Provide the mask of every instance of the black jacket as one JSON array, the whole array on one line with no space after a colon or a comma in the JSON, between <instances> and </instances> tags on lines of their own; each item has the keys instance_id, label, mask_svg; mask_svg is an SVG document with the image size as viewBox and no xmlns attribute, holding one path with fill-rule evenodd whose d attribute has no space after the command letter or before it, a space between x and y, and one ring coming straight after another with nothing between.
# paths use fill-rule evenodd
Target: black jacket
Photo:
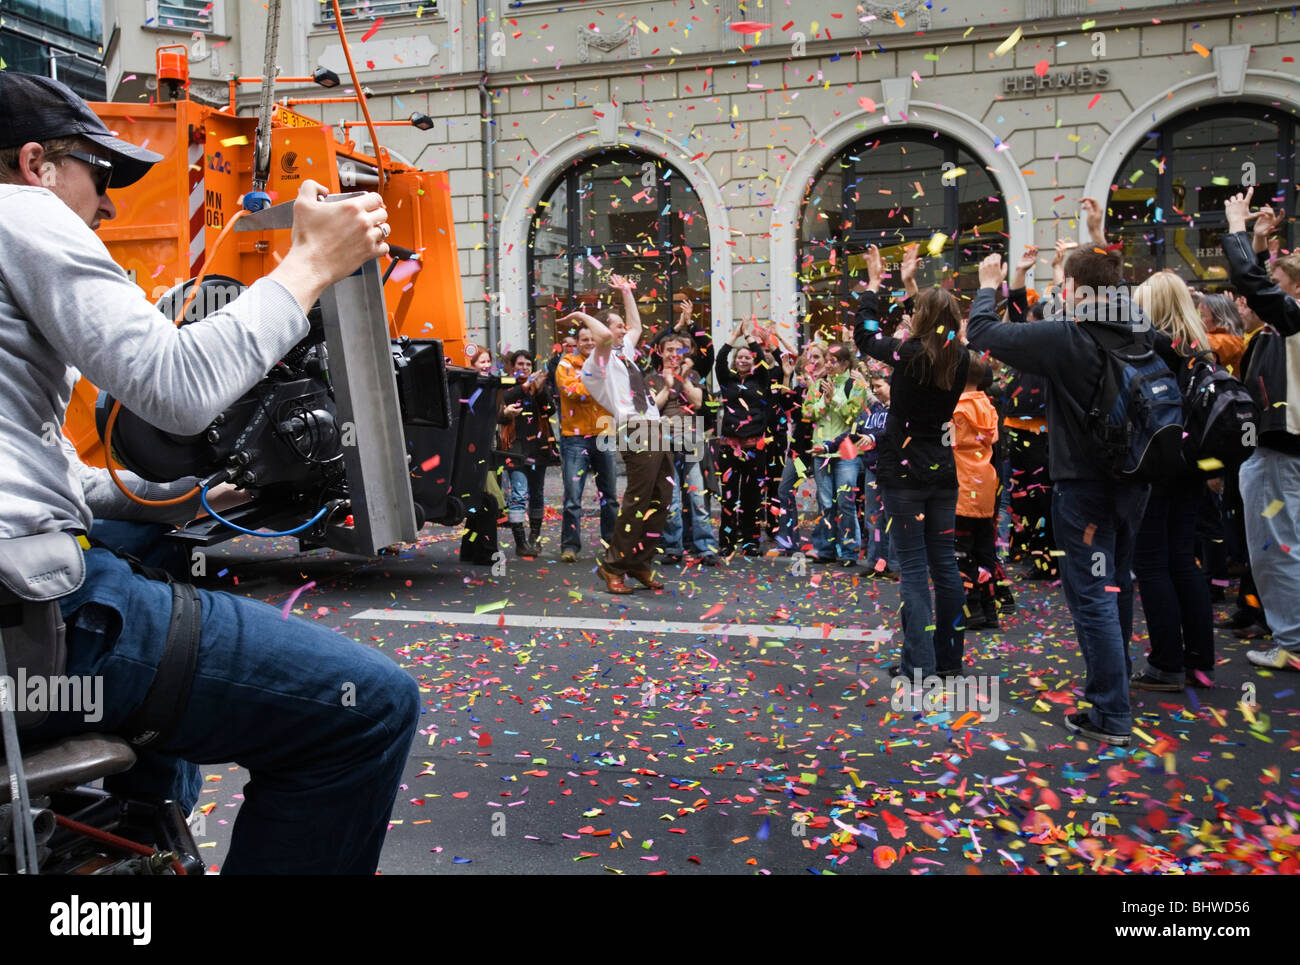
<instances>
[{"instance_id":1,"label":"black jacket","mask_svg":"<svg viewBox=\"0 0 1300 965\"><path fill-rule=\"evenodd\" d=\"M966 384L970 363L969 353L962 351L951 388L942 390L935 383L920 341L916 339L901 340L886 336L879 328L878 294L867 290L861 295L859 321L854 334L856 345L860 352L893 366L890 388L890 404L884 432L877 439L876 474L886 486L911 489L944 488L956 490L958 482L951 438L945 443L945 432L951 434L953 413Z\"/></svg>"},{"instance_id":2,"label":"black jacket","mask_svg":"<svg viewBox=\"0 0 1300 965\"><path fill-rule=\"evenodd\" d=\"M975 296L967 327L968 342L973 351L989 353L992 357L1023 372L1043 376L1047 381L1047 415L1050 477L1054 480L1111 480L1110 474L1092 459L1093 446L1085 422L1085 412L1103 372L1100 349L1075 319L1128 333L1134 341L1151 346L1152 337L1139 309L1120 291L1103 303L1090 303L1079 306L1073 318L1060 317L1035 322L1003 323L996 312L996 291L984 287Z\"/></svg>"},{"instance_id":3,"label":"black jacket","mask_svg":"<svg viewBox=\"0 0 1300 965\"><path fill-rule=\"evenodd\" d=\"M739 379L730 367L731 344L727 343L717 350L715 372L719 385L718 398L721 405L721 422L719 435L723 437L750 438L767 434L771 423L771 388L773 380L772 366L768 364L757 341L751 341L749 347L756 357L755 366L751 374L743 380Z\"/></svg>"},{"instance_id":4,"label":"black jacket","mask_svg":"<svg viewBox=\"0 0 1300 965\"><path fill-rule=\"evenodd\" d=\"M1264 266L1267 253L1255 254L1246 232L1225 235L1222 244L1228 261L1232 285L1245 297L1249 306L1265 323L1266 327L1251 338L1242 362L1243 381L1260 408L1261 420L1258 445L1300 457L1300 434L1293 430L1300 427L1300 379L1289 378L1289 373L1300 372L1300 306L1294 298L1284 294L1270 279ZM1288 427L1288 414L1292 415L1293 426Z\"/></svg>"}]
</instances>

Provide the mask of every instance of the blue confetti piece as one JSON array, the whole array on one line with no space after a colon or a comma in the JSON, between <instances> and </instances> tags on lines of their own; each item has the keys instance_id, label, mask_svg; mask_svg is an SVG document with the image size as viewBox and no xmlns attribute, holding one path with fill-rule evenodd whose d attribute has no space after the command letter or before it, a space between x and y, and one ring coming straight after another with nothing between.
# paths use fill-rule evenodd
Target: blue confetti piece
<instances>
[{"instance_id":1,"label":"blue confetti piece","mask_svg":"<svg viewBox=\"0 0 1300 965\"><path fill-rule=\"evenodd\" d=\"M476 402L482 394L482 388L477 388L471 396L466 401L470 410L473 411Z\"/></svg>"},{"instance_id":2,"label":"blue confetti piece","mask_svg":"<svg viewBox=\"0 0 1300 965\"><path fill-rule=\"evenodd\" d=\"M228 573L228 568L224 568L217 574L218 578L223 577Z\"/></svg>"},{"instance_id":3,"label":"blue confetti piece","mask_svg":"<svg viewBox=\"0 0 1300 965\"><path fill-rule=\"evenodd\" d=\"M770 838L770 818L767 818L756 834L757 840L766 841Z\"/></svg>"},{"instance_id":4,"label":"blue confetti piece","mask_svg":"<svg viewBox=\"0 0 1300 965\"><path fill-rule=\"evenodd\" d=\"M467 864L472 863L472 859L463 858L459 857L454 857L453 862L457 864Z\"/></svg>"}]
</instances>

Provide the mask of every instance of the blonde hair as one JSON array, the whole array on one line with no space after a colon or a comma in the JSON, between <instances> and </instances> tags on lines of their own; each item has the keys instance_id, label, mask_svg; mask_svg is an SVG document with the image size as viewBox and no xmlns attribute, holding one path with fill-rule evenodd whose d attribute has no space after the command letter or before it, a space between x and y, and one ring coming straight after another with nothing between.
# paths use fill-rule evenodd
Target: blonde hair
<instances>
[{"instance_id":1,"label":"blonde hair","mask_svg":"<svg viewBox=\"0 0 1300 965\"><path fill-rule=\"evenodd\" d=\"M1178 353L1187 357L1211 350L1208 336L1187 284L1173 271L1166 269L1151 276L1134 291L1133 300L1156 328L1170 336Z\"/></svg>"}]
</instances>

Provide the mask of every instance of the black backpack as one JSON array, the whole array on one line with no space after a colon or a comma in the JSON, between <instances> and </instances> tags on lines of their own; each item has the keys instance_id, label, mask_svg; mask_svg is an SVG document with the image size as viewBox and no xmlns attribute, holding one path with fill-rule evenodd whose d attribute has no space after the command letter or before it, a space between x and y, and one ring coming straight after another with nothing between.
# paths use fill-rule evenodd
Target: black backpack
<instances>
[{"instance_id":1,"label":"black backpack","mask_svg":"<svg viewBox=\"0 0 1300 965\"><path fill-rule=\"evenodd\" d=\"M1102 373L1085 414L1085 426L1094 449L1094 459L1113 479L1149 482L1175 479L1183 469L1183 404L1177 378L1156 352L1153 344L1111 329L1082 322L1078 323L1097 345L1101 355Z\"/></svg>"},{"instance_id":2,"label":"black backpack","mask_svg":"<svg viewBox=\"0 0 1300 965\"><path fill-rule=\"evenodd\" d=\"M1238 466L1253 454L1259 420L1258 407L1244 384L1218 363L1208 353L1188 359L1179 374L1183 398L1185 439L1184 454L1190 466L1208 459L1217 460L1226 467Z\"/></svg>"}]
</instances>

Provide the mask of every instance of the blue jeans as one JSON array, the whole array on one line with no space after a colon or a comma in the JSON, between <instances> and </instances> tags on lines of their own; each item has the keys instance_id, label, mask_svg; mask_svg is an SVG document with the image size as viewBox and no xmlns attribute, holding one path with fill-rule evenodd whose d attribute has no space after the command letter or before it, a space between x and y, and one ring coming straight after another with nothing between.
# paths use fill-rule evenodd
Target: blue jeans
<instances>
[{"instance_id":1,"label":"blue jeans","mask_svg":"<svg viewBox=\"0 0 1300 965\"><path fill-rule=\"evenodd\" d=\"M674 482L672 500L661 537L665 552L671 554L684 554L684 529L682 492L685 487L691 531L691 549L700 556L719 553L710 518L705 506L703 475L699 459L688 459L688 453L676 453L674 457Z\"/></svg>"},{"instance_id":2,"label":"blue jeans","mask_svg":"<svg viewBox=\"0 0 1300 965\"><path fill-rule=\"evenodd\" d=\"M901 567L902 618L904 635L900 672L909 677L918 669L923 676L961 669L964 645L965 594L955 552L956 489L914 489L891 486L885 490L884 499L890 530ZM934 583L934 603L932 607L929 579Z\"/></svg>"},{"instance_id":3,"label":"blue jeans","mask_svg":"<svg viewBox=\"0 0 1300 965\"><path fill-rule=\"evenodd\" d=\"M798 532L798 507L797 492L799 485L806 477L808 466L804 466L805 474L801 475L796 464L797 455L792 450L787 454L778 490L778 502L781 512L777 525L777 542L782 548L797 551L800 547L802 540Z\"/></svg>"},{"instance_id":4,"label":"blue jeans","mask_svg":"<svg viewBox=\"0 0 1300 965\"><path fill-rule=\"evenodd\" d=\"M887 525L887 518L884 506L883 487L872 470L864 468L862 478L865 513L863 537L865 565L875 568L881 558L885 559L887 568L898 573L899 565L894 547L893 535Z\"/></svg>"},{"instance_id":5,"label":"blue jeans","mask_svg":"<svg viewBox=\"0 0 1300 965\"><path fill-rule=\"evenodd\" d=\"M815 554L822 558L857 559L860 539L855 496L859 474L860 459L846 459L839 457L813 456L813 464L820 518L814 529L813 540Z\"/></svg>"},{"instance_id":6,"label":"blue jeans","mask_svg":"<svg viewBox=\"0 0 1300 965\"><path fill-rule=\"evenodd\" d=\"M597 443L598 436L562 436L561 447L564 502L561 543L562 549L578 551L581 547L580 528L583 495L587 474L594 473L600 499L600 528L602 540L608 545L612 539L619 508L616 490L615 458L612 450L602 450Z\"/></svg>"},{"instance_id":7,"label":"blue jeans","mask_svg":"<svg viewBox=\"0 0 1300 965\"><path fill-rule=\"evenodd\" d=\"M1244 518L1252 573L1272 636L1272 644L1294 653L1300 652L1300 544L1300 458L1261 446L1241 467L1238 478L1244 506ZM1282 501L1282 507L1271 515L1264 515L1274 501Z\"/></svg>"},{"instance_id":8,"label":"blue jeans","mask_svg":"<svg viewBox=\"0 0 1300 965\"><path fill-rule=\"evenodd\" d=\"M507 519L510 524L523 524L527 517L540 518L544 515L544 503L545 466L525 466L507 469L510 487L507 496Z\"/></svg>"},{"instance_id":9,"label":"blue jeans","mask_svg":"<svg viewBox=\"0 0 1300 965\"><path fill-rule=\"evenodd\" d=\"M415 681L389 658L336 633L296 618L285 620L274 606L224 593L201 590L201 642L190 699L174 731L147 749L153 760L123 776L118 785L145 796L165 796L176 787L177 775L157 765L164 757L205 764L236 762L251 772L223 871L228 873L373 874L419 716L421 699ZM87 574L83 588L59 601L67 626L67 674L103 676L103 703L101 720L87 725L80 714L52 714L28 739L44 740L91 731L119 734L148 691L162 655L171 613L170 587L137 575L109 550L93 549L85 554Z\"/></svg>"},{"instance_id":10,"label":"blue jeans","mask_svg":"<svg viewBox=\"0 0 1300 965\"><path fill-rule=\"evenodd\" d=\"M1132 726L1129 686L1131 663L1128 645L1132 635L1133 607L1132 570L1135 544L1150 487L1135 483L1092 480L1056 480L1052 492L1052 512L1055 542L1065 555L1059 559L1062 588L1073 619L1086 670L1085 699L1093 705L1089 713L1092 724L1105 733L1130 734Z\"/></svg>"}]
</instances>

